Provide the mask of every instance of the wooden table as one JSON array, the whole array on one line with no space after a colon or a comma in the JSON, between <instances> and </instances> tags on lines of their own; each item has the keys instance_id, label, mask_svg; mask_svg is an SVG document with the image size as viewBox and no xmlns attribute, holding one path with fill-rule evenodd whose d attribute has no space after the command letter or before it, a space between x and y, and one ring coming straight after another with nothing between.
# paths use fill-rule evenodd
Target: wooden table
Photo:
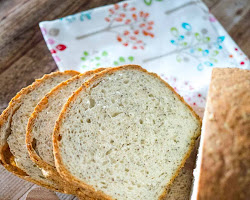
<instances>
[{"instance_id":1,"label":"wooden table","mask_svg":"<svg viewBox=\"0 0 250 200\"><path fill-rule=\"evenodd\" d=\"M12 97L22 88L32 83L35 79L40 77L44 74L57 70L57 66L50 55L38 26L39 21L51 20L72 14L80 11L117 2L120 0L77 0L73 1L69 0L5 0L0 0L0 89L0 113L4 110ZM205 0L205 2L212 12L221 23L244 52L250 57L250 0ZM0 199L25 199L25 196L30 189L36 187L32 184L22 180L16 177L0 167ZM70 196L66 197L61 195L61 199L74 199ZM5 181L2 180L4 176Z\"/></svg>"}]
</instances>

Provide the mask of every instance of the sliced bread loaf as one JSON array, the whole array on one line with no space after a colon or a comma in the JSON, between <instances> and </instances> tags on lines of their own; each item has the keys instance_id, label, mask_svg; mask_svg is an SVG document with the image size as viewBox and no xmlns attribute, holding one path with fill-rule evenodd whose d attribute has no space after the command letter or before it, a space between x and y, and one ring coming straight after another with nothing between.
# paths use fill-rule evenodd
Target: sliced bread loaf
<instances>
[{"instance_id":1,"label":"sliced bread loaf","mask_svg":"<svg viewBox=\"0 0 250 200\"><path fill-rule=\"evenodd\" d=\"M60 83L74 76L80 74L75 71L66 71L64 72L57 72L49 74L44 76L40 79L36 80L33 84L21 90L11 101L6 109L0 117L0 149L1 161L5 168L20 177L40 185L59 191L56 184L52 181L46 179L41 172L41 171L30 159L26 146L25 141L26 129L29 118L37 104L51 89Z\"/></svg>"},{"instance_id":2,"label":"sliced bread loaf","mask_svg":"<svg viewBox=\"0 0 250 200\"><path fill-rule=\"evenodd\" d=\"M245 200L250 199L250 70L234 69L227 68L225 69L217 69L213 69L211 82L208 94L208 98L204 115L201 142L199 150L197 165L195 172L195 180L192 197L192 200L208 200L212 199L219 200L226 200L230 199L235 200Z\"/></svg>"},{"instance_id":3,"label":"sliced bread loaf","mask_svg":"<svg viewBox=\"0 0 250 200\"><path fill-rule=\"evenodd\" d=\"M150 73L138 66L128 65L106 70L97 74L89 80L73 94L65 105L56 124L53 136L53 144L56 167L59 173L68 180L78 184L82 187L88 189L89 193L97 199L142 199L147 200L162 199L166 194L166 187L171 184L188 157L194 144L195 139L200 135L201 120L174 90L156 74Z\"/></svg>"},{"instance_id":4,"label":"sliced bread loaf","mask_svg":"<svg viewBox=\"0 0 250 200\"><path fill-rule=\"evenodd\" d=\"M76 90L87 80L95 74L103 70L103 68L94 70L89 71L74 77L58 85L54 88L38 103L31 116L28 123L26 135L26 143L30 156L34 163L36 163L39 168L43 169L43 173L47 178L58 179L58 182L64 183L64 179L61 178L57 172L55 167L54 160L52 141L52 136L54 129L55 124L58 117L64 104L66 103L68 99L73 93ZM65 182L65 189L67 189L69 183Z\"/></svg>"}]
</instances>

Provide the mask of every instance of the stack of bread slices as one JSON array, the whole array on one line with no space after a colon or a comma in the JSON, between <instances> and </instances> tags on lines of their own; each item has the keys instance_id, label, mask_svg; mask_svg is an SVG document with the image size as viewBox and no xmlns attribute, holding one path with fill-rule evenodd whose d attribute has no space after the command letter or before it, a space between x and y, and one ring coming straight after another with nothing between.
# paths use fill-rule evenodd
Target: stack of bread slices
<instances>
[{"instance_id":1,"label":"stack of bread slices","mask_svg":"<svg viewBox=\"0 0 250 200\"><path fill-rule=\"evenodd\" d=\"M81 74L75 71L56 72L44 76L36 81L31 85L21 90L11 101L0 117L0 160L5 168L16 175L24 179L56 191L75 195L82 199L154 200L159 199L188 199L191 183L192 171L188 172L183 167L193 148L196 140L200 136L201 122L198 116L172 88L157 75L149 72L139 66L133 65L127 65L114 68L98 69Z\"/></svg>"}]
</instances>

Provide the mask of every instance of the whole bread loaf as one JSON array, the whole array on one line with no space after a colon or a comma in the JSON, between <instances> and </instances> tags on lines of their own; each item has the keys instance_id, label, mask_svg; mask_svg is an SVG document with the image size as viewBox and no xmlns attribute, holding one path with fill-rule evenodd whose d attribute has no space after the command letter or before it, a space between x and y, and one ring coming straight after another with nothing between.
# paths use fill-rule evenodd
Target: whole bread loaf
<instances>
[{"instance_id":1,"label":"whole bread loaf","mask_svg":"<svg viewBox=\"0 0 250 200\"><path fill-rule=\"evenodd\" d=\"M43 175L41 171L31 160L28 153L25 142L26 129L29 118L37 104L51 89L60 83L74 76L80 74L75 71L66 71L64 72L55 72L44 76L40 79L36 80L33 84L21 90L11 101L8 106L5 110L0 117L0 154L1 162L6 169L22 178L35 183L49 188L54 190L63 192L62 188L58 188L58 186L56 182L46 179Z\"/></svg>"},{"instance_id":2,"label":"whole bread loaf","mask_svg":"<svg viewBox=\"0 0 250 200\"><path fill-rule=\"evenodd\" d=\"M210 86L203 124L203 126L198 158L197 167L195 171L195 182L192 196L192 200L226 200L230 199L235 200L246 200L250 199L250 70L223 68L218 69L214 68L212 74L212 78Z\"/></svg>"},{"instance_id":3,"label":"whole bread loaf","mask_svg":"<svg viewBox=\"0 0 250 200\"><path fill-rule=\"evenodd\" d=\"M201 123L199 118L174 90L156 74L150 73L138 66L128 65L106 70L97 74L89 80L73 94L65 105L56 124L53 136L54 155L57 169L61 176L71 182L75 183L84 188L96 199L142 199L147 200L161 199L166 196L166 188L171 184L188 157L200 132Z\"/></svg>"}]
</instances>

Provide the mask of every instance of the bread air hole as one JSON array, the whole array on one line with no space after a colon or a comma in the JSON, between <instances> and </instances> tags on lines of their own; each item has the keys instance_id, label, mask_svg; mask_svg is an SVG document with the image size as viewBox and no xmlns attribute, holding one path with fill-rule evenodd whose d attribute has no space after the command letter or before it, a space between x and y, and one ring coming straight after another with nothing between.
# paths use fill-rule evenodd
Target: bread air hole
<instances>
[{"instance_id":1,"label":"bread air hole","mask_svg":"<svg viewBox=\"0 0 250 200\"><path fill-rule=\"evenodd\" d=\"M124 80L124 84L128 84L129 82L129 80Z\"/></svg>"},{"instance_id":2,"label":"bread air hole","mask_svg":"<svg viewBox=\"0 0 250 200\"><path fill-rule=\"evenodd\" d=\"M116 163L117 161L115 159L111 158L110 159L112 164Z\"/></svg>"},{"instance_id":3,"label":"bread air hole","mask_svg":"<svg viewBox=\"0 0 250 200\"><path fill-rule=\"evenodd\" d=\"M106 172L110 174L112 174L110 169L106 169Z\"/></svg>"},{"instance_id":4,"label":"bread air hole","mask_svg":"<svg viewBox=\"0 0 250 200\"><path fill-rule=\"evenodd\" d=\"M101 91L104 95L106 92L103 88Z\"/></svg>"},{"instance_id":5,"label":"bread air hole","mask_svg":"<svg viewBox=\"0 0 250 200\"><path fill-rule=\"evenodd\" d=\"M87 121L87 123L91 123L91 120L89 118L85 121Z\"/></svg>"},{"instance_id":6,"label":"bread air hole","mask_svg":"<svg viewBox=\"0 0 250 200\"><path fill-rule=\"evenodd\" d=\"M107 151L106 154L107 155L109 155L111 153L112 149L111 149Z\"/></svg>"},{"instance_id":7,"label":"bread air hole","mask_svg":"<svg viewBox=\"0 0 250 200\"><path fill-rule=\"evenodd\" d=\"M143 124L143 120L141 119L139 120L140 124Z\"/></svg>"},{"instance_id":8,"label":"bread air hole","mask_svg":"<svg viewBox=\"0 0 250 200\"><path fill-rule=\"evenodd\" d=\"M96 103L94 99L90 98L89 100L90 106L89 104L89 108L93 108L94 107Z\"/></svg>"},{"instance_id":9,"label":"bread air hole","mask_svg":"<svg viewBox=\"0 0 250 200\"><path fill-rule=\"evenodd\" d=\"M114 113L110 116L115 117L122 113L123 112L116 112Z\"/></svg>"},{"instance_id":10,"label":"bread air hole","mask_svg":"<svg viewBox=\"0 0 250 200\"><path fill-rule=\"evenodd\" d=\"M109 161L104 161L102 164L103 166L109 163L107 162Z\"/></svg>"}]
</instances>

